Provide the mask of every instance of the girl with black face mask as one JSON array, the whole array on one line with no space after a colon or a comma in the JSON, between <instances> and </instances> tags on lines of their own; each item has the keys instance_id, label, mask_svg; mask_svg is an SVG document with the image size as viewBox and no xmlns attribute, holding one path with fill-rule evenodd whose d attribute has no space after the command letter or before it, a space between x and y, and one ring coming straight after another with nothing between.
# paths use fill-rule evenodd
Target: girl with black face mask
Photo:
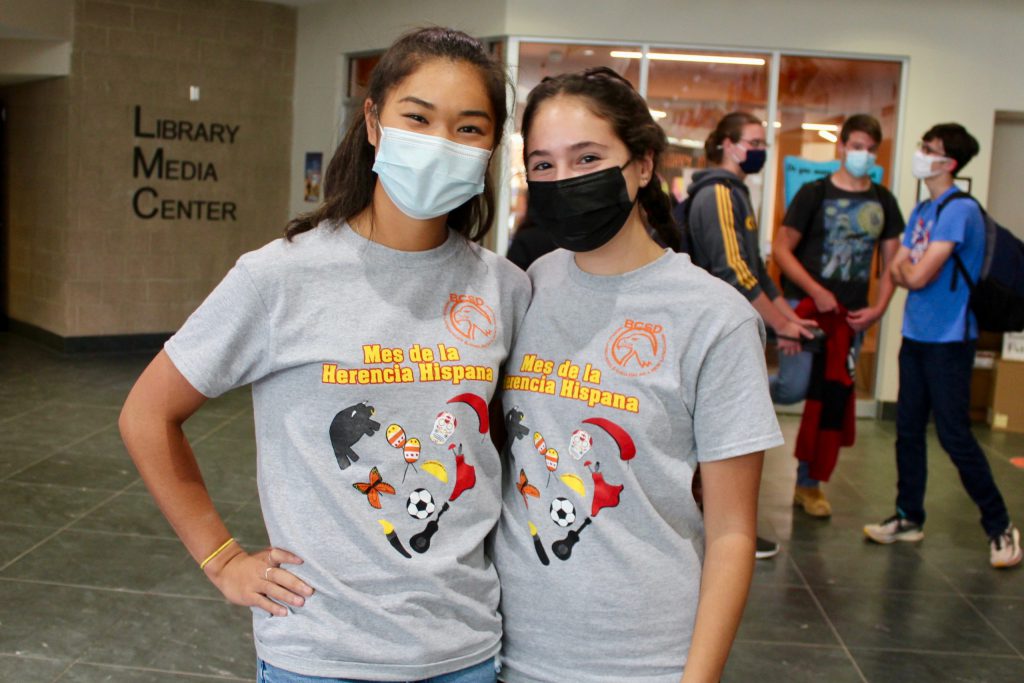
<instances>
[{"instance_id":1,"label":"girl with black face mask","mask_svg":"<svg viewBox=\"0 0 1024 683\"><path fill-rule=\"evenodd\" d=\"M660 247L648 233L647 224L667 243L674 242L668 199L653 172L668 140L631 84L606 67L546 79L531 93L523 117L524 154L529 188L529 215L562 247L536 261L529 271L535 293L512 350L503 386L511 476L505 477L502 518L495 536L494 557L502 582L504 680L640 680L656 682L719 680L740 619L753 570L758 486L764 449L783 443L768 393L763 351L764 327L756 313L734 289L691 264L689 257ZM703 476L703 516L690 491L699 462Z\"/></svg>"}]
</instances>

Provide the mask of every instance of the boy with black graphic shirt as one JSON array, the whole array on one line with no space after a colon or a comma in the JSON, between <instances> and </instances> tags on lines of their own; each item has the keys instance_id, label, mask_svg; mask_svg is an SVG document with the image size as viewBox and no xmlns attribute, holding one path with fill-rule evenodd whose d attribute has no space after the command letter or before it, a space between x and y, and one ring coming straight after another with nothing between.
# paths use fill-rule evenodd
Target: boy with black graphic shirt
<instances>
[{"instance_id":1,"label":"boy with black graphic shirt","mask_svg":"<svg viewBox=\"0 0 1024 683\"><path fill-rule=\"evenodd\" d=\"M796 194L773 241L772 253L782 272L783 294L793 307L806 297L813 299L817 312L846 311L846 323L856 332L851 357L855 361L865 331L883 315L893 294L894 286L887 268L898 248L904 222L895 198L884 186L872 182L868 174L874 163L882 137L881 125L873 116L858 113L846 120L841 129L838 150L841 163L839 170L827 177L807 184ZM779 375L772 378L772 398L777 403L790 404L805 399L811 373L812 353L779 356ZM820 487L821 482L810 475L811 463L799 462L793 502L814 517L830 517L831 506ZM877 301L869 306L868 295L872 261L877 249L882 262Z\"/></svg>"}]
</instances>

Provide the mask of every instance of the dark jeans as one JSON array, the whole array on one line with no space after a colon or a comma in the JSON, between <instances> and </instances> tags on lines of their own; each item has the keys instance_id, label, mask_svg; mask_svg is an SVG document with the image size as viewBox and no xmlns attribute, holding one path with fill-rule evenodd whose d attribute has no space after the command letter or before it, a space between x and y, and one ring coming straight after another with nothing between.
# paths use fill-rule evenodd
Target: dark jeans
<instances>
[{"instance_id":1,"label":"dark jeans","mask_svg":"<svg viewBox=\"0 0 1024 683\"><path fill-rule=\"evenodd\" d=\"M989 537L1002 533L1009 524L1007 509L993 478L987 458L972 434L969 417L969 394L975 347L975 342L931 343L918 342L904 338L899 356L899 382L896 447L898 475L897 509L906 518L920 524L925 522L924 498L927 474L926 442L925 436L929 413L933 414L939 441L956 466L965 489L981 511L981 523Z\"/></svg>"}]
</instances>

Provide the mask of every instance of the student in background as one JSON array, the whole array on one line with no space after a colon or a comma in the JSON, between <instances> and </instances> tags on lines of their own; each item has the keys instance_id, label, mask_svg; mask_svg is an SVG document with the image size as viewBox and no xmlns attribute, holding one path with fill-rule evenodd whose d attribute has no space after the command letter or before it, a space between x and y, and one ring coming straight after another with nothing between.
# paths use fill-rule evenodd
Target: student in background
<instances>
[{"instance_id":1,"label":"student in background","mask_svg":"<svg viewBox=\"0 0 1024 683\"><path fill-rule=\"evenodd\" d=\"M924 499L927 473L926 430L930 415L934 420L938 438L959 472L963 486L981 512L981 523L988 539L991 567L1006 568L1021 564L1020 531L1013 525L985 455L971 431L969 415L970 382L978 330L976 321L969 307L969 287L957 273L953 257L956 253L975 282L981 269L985 247L984 219L977 203L970 198L951 198L957 190L953 179L980 150L976 140L961 124L949 123L934 126L925 133L911 163L913 175L925 183L930 196L913 209L899 250L890 268L894 283L908 290L903 325L903 341L900 351L896 454L898 477L895 514L878 524L865 525L864 532L874 542L889 544L898 541L916 542L923 539L925 518Z\"/></svg>"},{"instance_id":2,"label":"student in background","mask_svg":"<svg viewBox=\"0 0 1024 683\"><path fill-rule=\"evenodd\" d=\"M876 118L866 114L857 114L847 119L841 129L837 149L841 167L829 176L806 184L795 195L773 240L772 254L783 275L783 291L788 303L795 308L805 299L810 298L817 314L837 313L843 316L852 336L852 352L847 356L855 362L866 330L884 315L894 290L888 267L895 255L904 222L895 197L883 186L872 181L869 175L882 140L882 128ZM812 370L812 353L779 356L779 373L771 381L773 401L790 405L806 398ZM831 516L831 505L821 488L822 481L812 475L812 461L798 461L794 503L814 518ZM869 306L868 295L872 263L877 251L882 266L876 303ZM834 460L814 471L828 471Z\"/></svg>"}]
</instances>

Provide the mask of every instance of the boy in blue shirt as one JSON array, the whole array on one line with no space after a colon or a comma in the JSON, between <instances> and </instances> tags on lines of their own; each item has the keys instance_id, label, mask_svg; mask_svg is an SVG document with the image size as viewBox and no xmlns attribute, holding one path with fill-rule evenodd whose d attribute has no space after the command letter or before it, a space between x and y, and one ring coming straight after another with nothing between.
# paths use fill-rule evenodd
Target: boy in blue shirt
<instances>
[{"instance_id":1,"label":"boy in blue shirt","mask_svg":"<svg viewBox=\"0 0 1024 683\"><path fill-rule=\"evenodd\" d=\"M1018 565L1022 558L1019 530L1014 527L985 455L971 432L968 412L970 384L977 334L977 323L969 309L969 287L955 275L954 251L975 280L981 268L985 245L984 219L976 202L966 198L950 201L937 216L942 201L957 191L953 178L980 150L977 142L962 125L950 123L933 126L924 136L913 158L912 172L929 190L930 198L920 203L910 216L899 251L890 268L894 283L909 290L905 308L899 364L900 381L897 409L897 443L898 492L895 515L878 524L865 525L864 531L869 539L882 544L923 539L924 501L927 468L925 434L929 413L933 414L940 443L950 456L969 495L981 511L981 522L990 541L990 564L1001 569Z\"/></svg>"}]
</instances>

